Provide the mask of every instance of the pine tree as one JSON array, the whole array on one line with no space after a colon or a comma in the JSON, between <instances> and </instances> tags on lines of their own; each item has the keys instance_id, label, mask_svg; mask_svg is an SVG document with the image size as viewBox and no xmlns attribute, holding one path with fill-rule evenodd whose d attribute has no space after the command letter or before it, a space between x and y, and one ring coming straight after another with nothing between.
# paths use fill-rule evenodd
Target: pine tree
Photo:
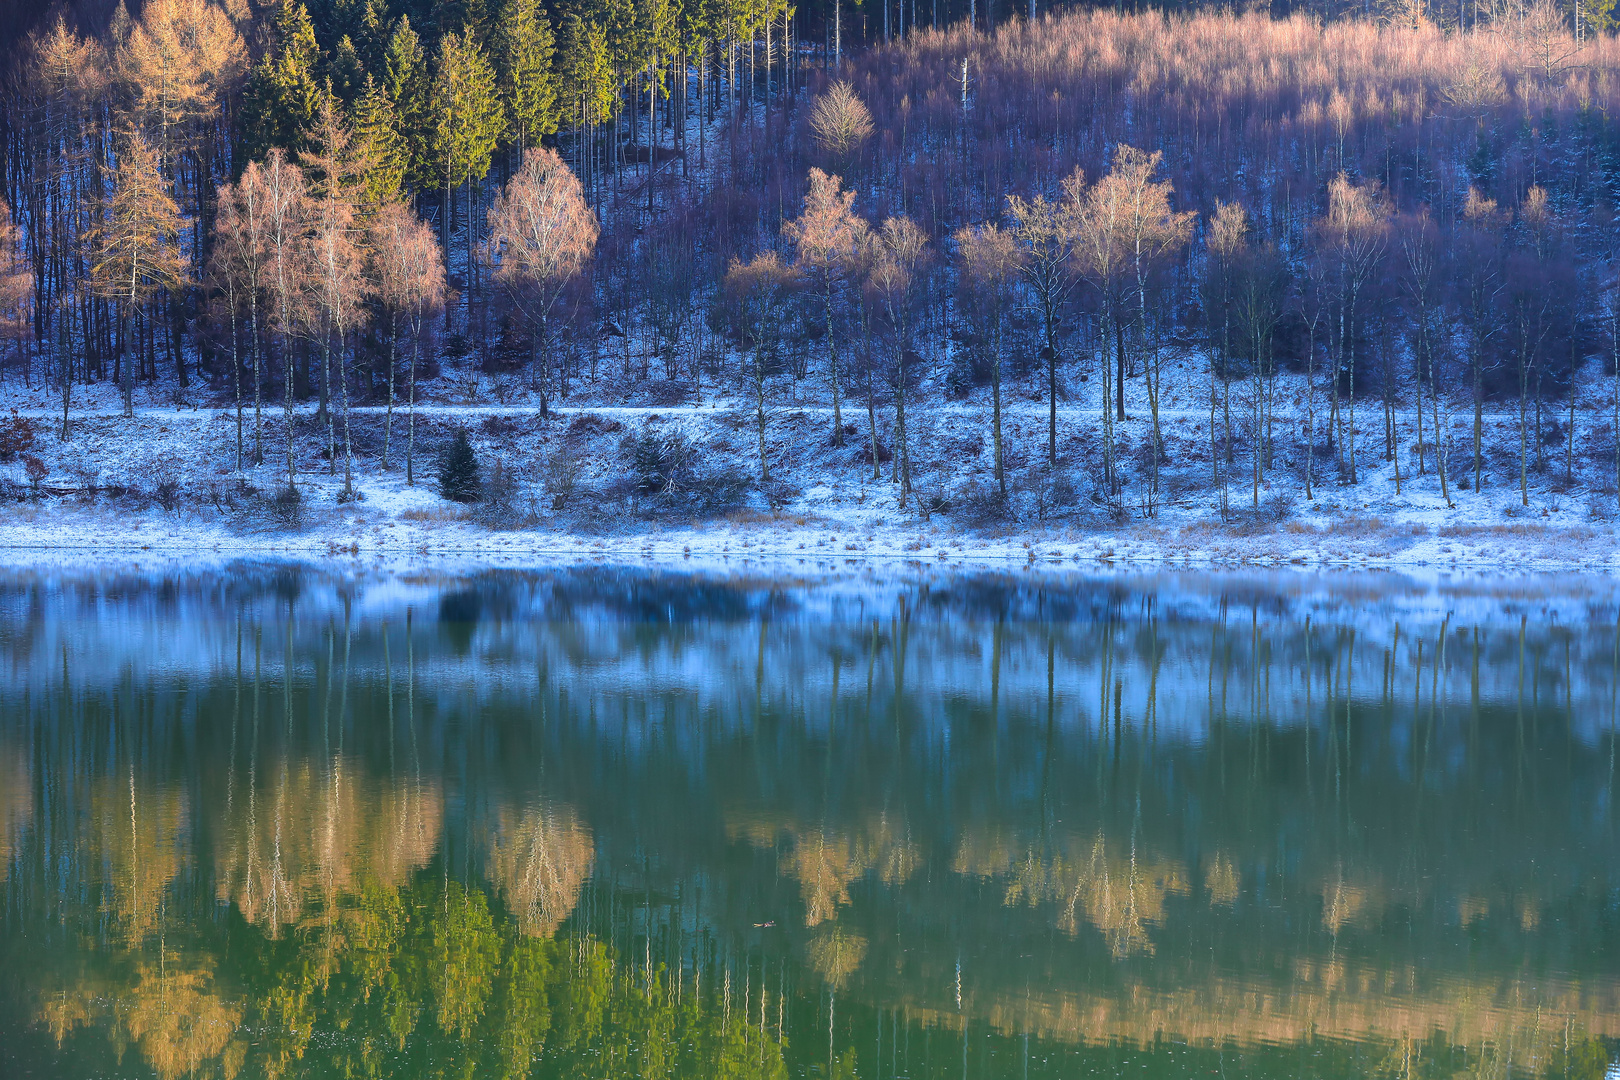
<instances>
[{"instance_id":1,"label":"pine tree","mask_svg":"<svg viewBox=\"0 0 1620 1080\"><path fill-rule=\"evenodd\" d=\"M497 58L501 96L519 154L543 135L555 133L558 126L557 104L558 88L553 66L555 43L550 24L538 0L506 0L499 26Z\"/></svg>"},{"instance_id":2,"label":"pine tree","mask_svg":"<svg viewBox=\"0 0 1620 1080\"><path fill-rule=\"evenodd\" d=\"M274 35L276 42L255 67L247 91L244 114L248 118L245 138L247 158L258 159L272 147L297 148L301 140L318 107L321 94L315 79L319 50L308 12L299 0L282 0L276 19Z\"/></svg>"},{"instance_id":3,"label":"pine tree","mask_svg":"<svg viewBox=\"0 0 1620 1080\"><path fill-rule=\"evenodd\" d=\"M341 99L346 102L354 102L360 93L366 74L365 67L357 49L348 35L344 35L339 41L327 67L329 83Z\"/></svg>"}]
</instances>

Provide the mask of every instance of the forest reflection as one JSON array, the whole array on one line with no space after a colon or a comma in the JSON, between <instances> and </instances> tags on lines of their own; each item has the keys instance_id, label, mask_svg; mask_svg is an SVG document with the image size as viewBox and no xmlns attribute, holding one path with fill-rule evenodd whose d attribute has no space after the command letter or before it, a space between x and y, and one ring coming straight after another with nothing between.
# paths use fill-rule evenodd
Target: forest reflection
<instances>
[{"instance_id":1,"label":"forest reflection","mask_svg":"<svg viewBox=\"0 0 1620 1080\"><path fill-rule=\"evenodd\" d=\"M1381 578L806 576L784 580L604 570L372 578L281 566L245 566L220 575L15 575L0 591L0 968L0 1064L95 1076L135 1067L152 1076L1063 1076L1145 1069L1153 1074L1602 1076L1620 1041L1614 785L1619 605L1591 582L1426 585Z\"/></svg>"}]
</instances>

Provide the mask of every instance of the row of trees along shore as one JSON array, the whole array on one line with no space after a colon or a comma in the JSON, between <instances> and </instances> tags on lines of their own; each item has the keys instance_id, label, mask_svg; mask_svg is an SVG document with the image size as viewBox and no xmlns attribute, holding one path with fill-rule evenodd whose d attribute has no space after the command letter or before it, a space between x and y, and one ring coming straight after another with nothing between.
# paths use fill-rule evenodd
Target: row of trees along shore
<instances>
[{"instance_id":1,"label":"row of trees along shore","mask_svg":"<svg viewBox=\"0 0 1620 1080\"><path fill-rule=\"evenodd\" d=\"M5 59L0 227L0 376L60 394L62 439L71 439L74 387L112 381L129 411L142 382L235 407L237 468L266 461L266 403L286 412L286 480L295 480L294 407L314 399L331 463L353 491L350 404L387 404L381 466L416 474L414 408L422 382L462 369L528 388L545 414L556 397L675 402L710 385L746 396L757 422L760 478L768 480L767 406L784 394L831 405L828 454L851 441L910 498L914 475L906 410L942 396L985 400L999 492L1008 489L1002 409L1013 390L1045 403L1042 460L1084 467L1107 500L1136 484L1147 514L1161 505L1167 418L1203 431L1201 469L1211 482L1262 489L1272 469L1290 468L1310 495L1326 477L1357 484L1370 452L1393 464L1397 489L1423 473L1447 499L1511 469L1526 506L1534 469L1610 489L1620 485L1620 52L1606 4L1397 5L1382 18L1184 12L896 5L853 18L835 2L808 13L776 0L503 0L495 2L148 0L137 13L62 11L14 43ZM1059 400L1091 380L1096 426L1060 415ZM1516 417L1512 446L1492 446L1487 412ZM401 452L392 445L394 407L411 410ZM1368 409L1383 435L1358 446Z\"/></svg>"}]
</instances>

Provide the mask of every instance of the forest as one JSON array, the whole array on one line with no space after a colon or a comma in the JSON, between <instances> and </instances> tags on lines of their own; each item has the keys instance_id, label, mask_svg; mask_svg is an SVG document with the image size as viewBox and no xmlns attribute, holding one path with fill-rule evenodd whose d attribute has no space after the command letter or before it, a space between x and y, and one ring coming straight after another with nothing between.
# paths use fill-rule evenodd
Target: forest
<instances>
[{"instance_id":1,"label":"forest","mask_svg":"<svg viewBox=\"0 0 1620 1080\"><path fill-rule=\"evenodd\" d=\"M292 494L311 472L342 479L338 500L356 498L357 476L424 477L417 408L498 403L547 422L557 408L726 405L738 475L693 479L706 448L683 435L626 434L617 491L691 505L694 491L789 506L822 466L893 488L900 507L1008 518L1073 510L1120 521L1196 504L1230 514L1338 486L1421 487L1455 510L1463 493L1500 490L1522 508L1547 492L1620 492L1620 100L1611 0L1250 10L965 4L790 4L776 0L151 0L40 9L8 32L0 108L0 393L33 410L0 423L0 459L21 463L36 495L51 470L41 447L73 447L76 410L96 401L212 408L232 425L221 466ZM493 478L442 422L429 438L445 495L478 501ZM526 473L558 510L575 482L555 454Z\"/></svg>"}]
</instances>

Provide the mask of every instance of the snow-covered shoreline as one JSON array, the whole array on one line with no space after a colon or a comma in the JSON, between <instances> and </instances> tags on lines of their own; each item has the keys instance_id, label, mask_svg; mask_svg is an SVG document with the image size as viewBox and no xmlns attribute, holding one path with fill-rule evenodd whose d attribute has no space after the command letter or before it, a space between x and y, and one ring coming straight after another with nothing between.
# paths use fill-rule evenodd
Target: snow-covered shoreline
<instances>
[{"instance_id":1,"label":"snow-covered shoreline","mask_svg":"<svg viewBox=\"0 0 1620 1080\"><path fill-rule=\"evenodd\" d=\"M846 447L830 447L831 410L815 399L778 402L769 413L771 472L788 493L772 507L757 490L723 510L689 513L678 497L655 508L626 499L626 447L633 436L677 434L693 447L697 468L746 481L759 467L754 415L743 403L722 399L670 406L573 400L542 421L532 403L434 402L419 407L416 484L404 478L405 412L395 412L390 469L381 470L381 408L354 411L357 501L343 498L343 476L324 459L328 428L308 406L296 413L295 460L302 511L296 524L249 519L232 508L242 490L262 500L285 484L287 443L281 408L264 409L264 464L237 472L235 411L141 403L129 419L113 394L74 403L72 439L61 442L48 395L16 390L8 403L33 424L37 482L32 487L21 458L0 468L12 497L0 505L0 563L139 557L400 560L449 558L535 566L598 562L838 564L900 560L959 567L1281 567L1413 570L1508 575L1554 571L1620 571L1620 514L1613 491L1603 491L1598 446L1582 447L1575 484L1565 482L1561 455L1530 477L1530 507L1522 507L1515 463L1496 451L1484 493L1451 487L1448 506L1432 469L1418 473L1409 453L1397 486L1393 464L1367 448L1358 484L1341 484L1319 460L1313 500L1303 499L1296 445L1281 445L1255 513L1240 451L1223 521L1208 459L1208 413L1191 402L1167 402L1165 495L1151 518L1128 500L1111 514L1079 494L1066 506L1035 513L1029 485L1042 481L1045 403L1017 399L1006 411L1010 492L1024 509L1000 519L969 513L994 487L985 402L942 403L918 409L911 448L919 494L951 499L953 509L922 513L915 498L902 508L886 461L873 479L865 407L846 407ZM520 513L496 524L438 496L432 475L434 453L455 426L468 431L486 470L498 462L515 476ZM1094 449L1096 413L1072 401L1059 409L1061 467L1083 485ZM555 510L547 469L568 458L579 473L565 510ZM1509 440L1515 417L1487 415L1494 443ZM1143 440L1147 418L1139 412L1120 431L1125 445ZM1451 445L1465 444L1468 416L1455 416ZM163 483L180 493L166 505L154 494Z\"/></svg>"}]
</instances>

